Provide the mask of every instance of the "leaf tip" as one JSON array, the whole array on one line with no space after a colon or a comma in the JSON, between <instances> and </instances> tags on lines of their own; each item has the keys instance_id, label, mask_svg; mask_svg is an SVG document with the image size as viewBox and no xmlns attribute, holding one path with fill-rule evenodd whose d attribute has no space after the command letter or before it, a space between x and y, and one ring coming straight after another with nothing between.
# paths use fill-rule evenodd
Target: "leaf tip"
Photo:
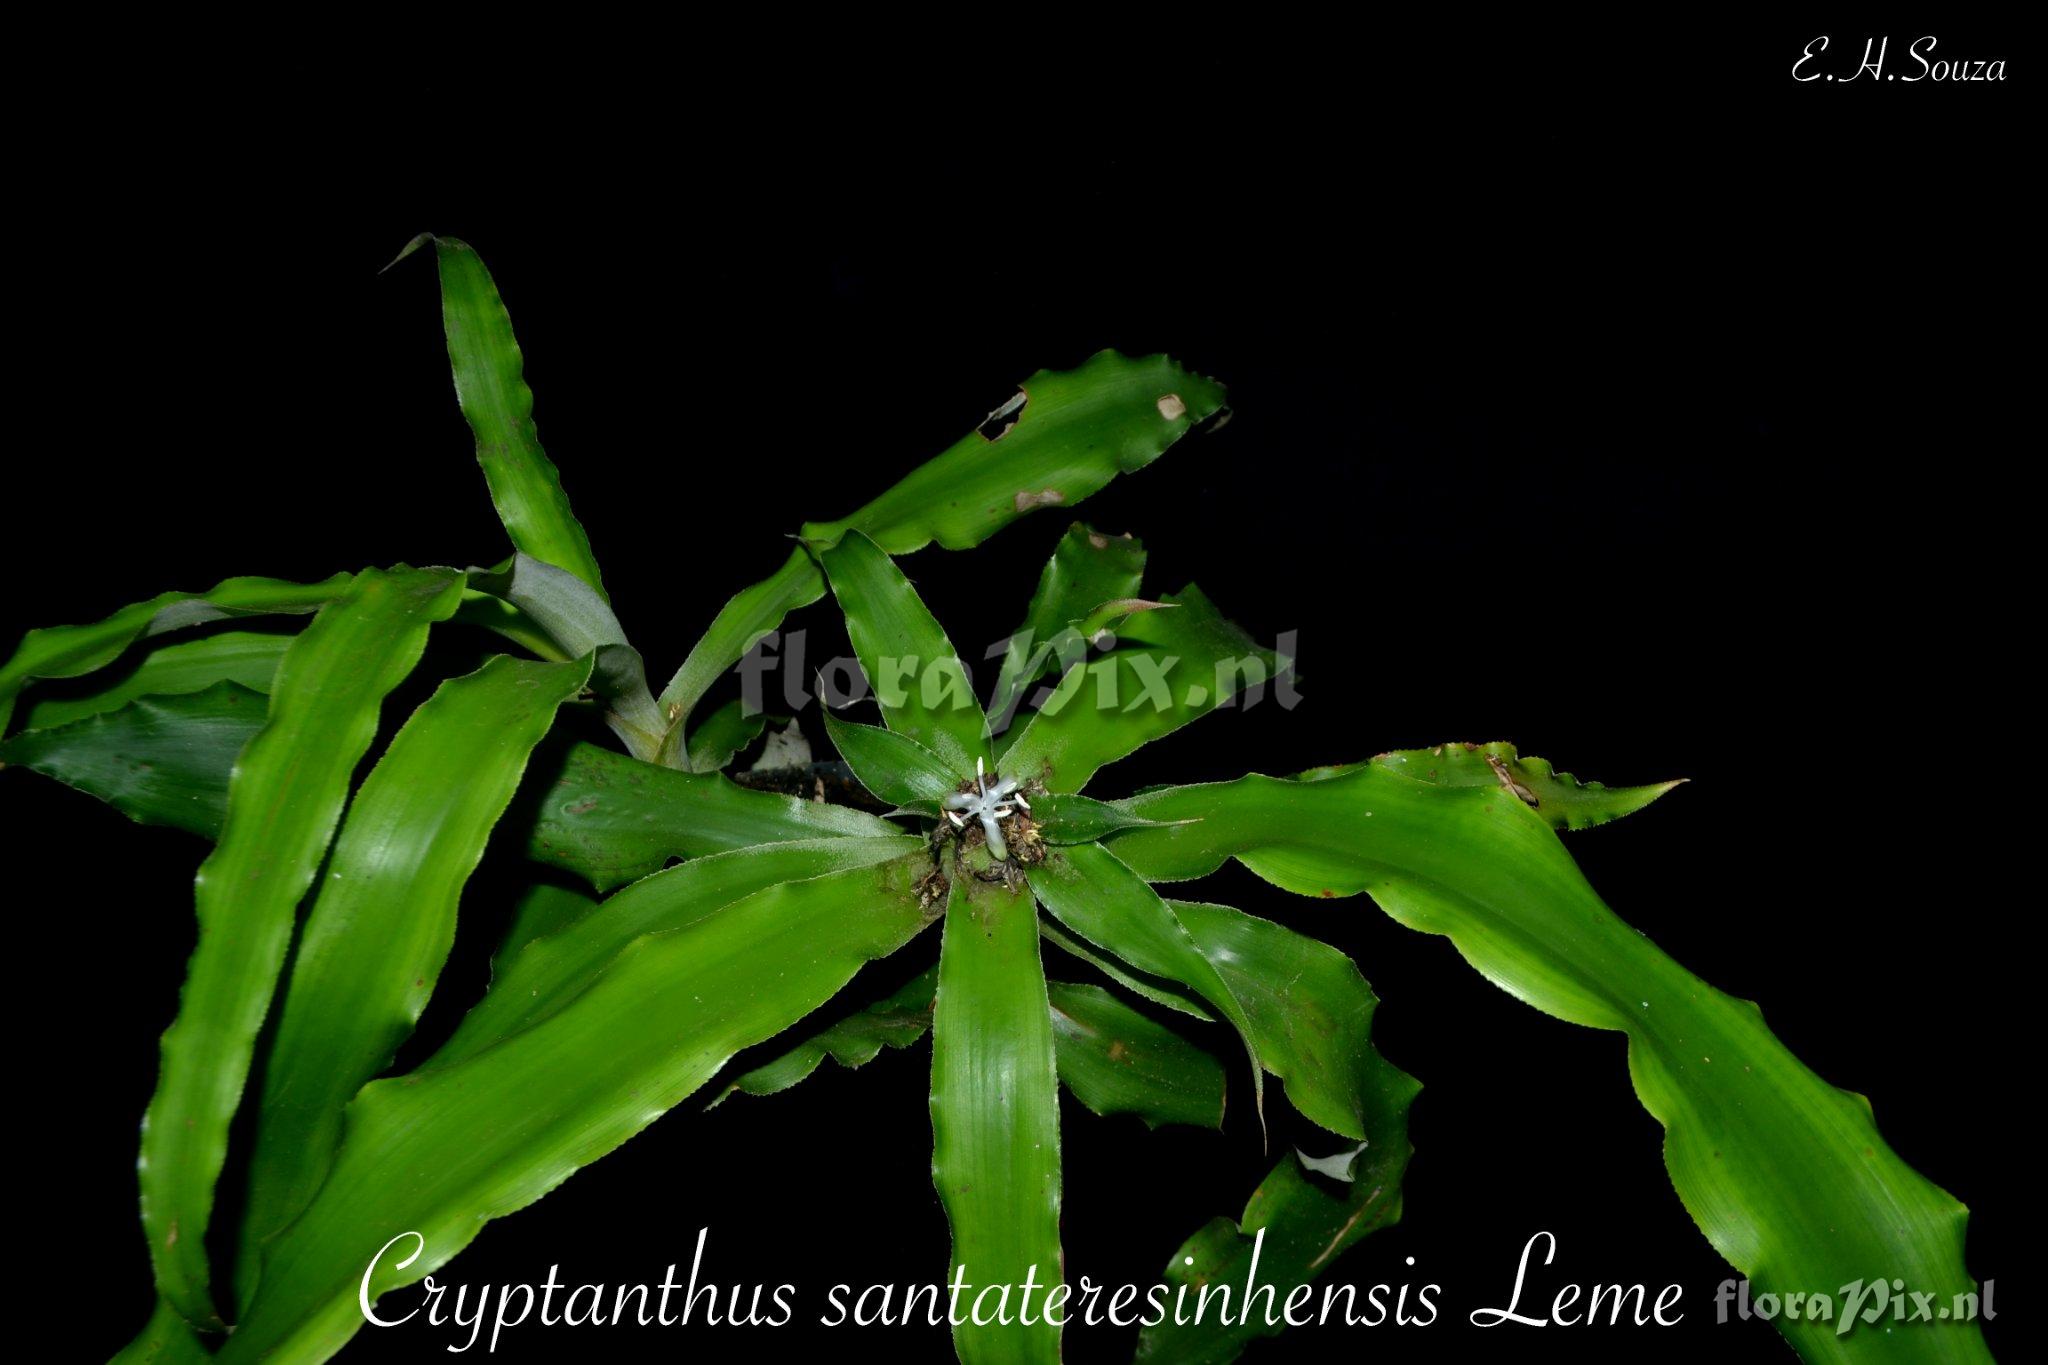
<instances>
[{"instance_id":1,"label":"leaf tip","mask_svg":"<svg viewBox=\"0 0 2048 1365\"><path fill-rule=\"evenodd\" d=\"M438 242L436 234L429 232L421 232L405 243L391 260L376 273L380 275L387 272L428 244Z\"/></svg>"}]
</instances>

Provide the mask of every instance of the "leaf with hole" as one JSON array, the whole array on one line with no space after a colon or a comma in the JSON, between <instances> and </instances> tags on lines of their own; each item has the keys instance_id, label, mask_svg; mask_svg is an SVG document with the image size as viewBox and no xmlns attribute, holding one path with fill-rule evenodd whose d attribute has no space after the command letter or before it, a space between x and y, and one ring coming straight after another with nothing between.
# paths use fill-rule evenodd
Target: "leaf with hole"
<instances>
[{"instance_id":1,"label":"leaf with hole","mask_svg":"<svg viewBox=\"0 0 2048 1365\"><path fill-rule=\"evenodd\" d=\"M494 280L463 243L433 243L457 398L514 554L495 570L374 570L307 585L252 578L146 600L90 625L31 631L0 671L4 763L59 778L129 814L215 839L194 893L200 933L142 1141L143 1219L159 1306L122 1359L312 1362L332 1356L363 1323L361 1303L434 1273L494 1219L531 1203L733 1069L719 1094L789 1090L830 1056L850 1067L931 1034L930 1108L903 1135L932 1134L932 1175L968 1285L1060 1282L1063 1165L1094 1150L1059 1129L1059 1083L1088 1111L1210 1130L1225 1121L1225 1061L1243 1044L1257 1102L1269 1071L1297 1115L1272 1113L1288 1148L1242 1213L1197 1231L1168 1265L1167 1286L1213 1297L1246 1279L1342 1297L1338 1257L1401 1212L1412 1081L1374 1048L1374 994L1348 957L1276 921L1158 891L1238 861L1268 883L1322 902L1366 893L1403 924L1446 936L1484 975L1551 1015L1625 1034L1634 1090L1663 1126L1670 1183L1714 1245L1766 1292L1841 1285L1880 1266L1939 1298L1968 1293L1960 1206L1886 1147L1862 1102L1817 1079L1739 1002L1697 980L1606 909L1562 848L1558 835L1630 814L1669 789L1585 784L1503 744L1451 745L1269 778L1081 797L1108 767L1209 712L1293 693L1292 663L1236 626L1199 590L1143 596L1139 543L1074 526L1060 540L1028 606L956 624L979 630L1023 623L994 679L996 744L951 642L894 558L933 544L966 550L1032 510L1070 507L1221 413L1222 388L1167 360L1102 353L1073 371L1036 374L974 431L842 520L805 523L773 576L730 597L657 701L534 427L522 358ZM794 611L830 593L881 706L881 726L823 718L844 762L814 760L793 721L748 772L720 774L763 728L744 700L695 716L714 684ZM487 990L425 1062L391 1073L457 935L505 923ZM1777 1327L1812 1361L1988 1360L1976 1323L1841 1334L1781 1316ZM422 679L410 721L382 713L439 621L482 627L515 652L448 681ZM1270 1322L1213 1314L1152 1326L1138 1343L1148 1361L1228 1361ZM1058 1360L1058 1325L966 1321L953 1343L968 1362ZM675 607L719 601L687 535L662 548L654 597ZM878 405L818 447L859 463L888 440ZM220 1334L209 1252L238 1267L236 1330ZM1237 1200L1197 1170L1184 1180L1192 1222ZM219 1180L249 1183L244 1223L213 1227ZM584 686L602 702L613 739L586 743ZM870 972L943 918L941 941ZM1046 945L1089 979L1046 981ZM318 613L297 632L238 618Z\"/></svg>"}]
</instances>

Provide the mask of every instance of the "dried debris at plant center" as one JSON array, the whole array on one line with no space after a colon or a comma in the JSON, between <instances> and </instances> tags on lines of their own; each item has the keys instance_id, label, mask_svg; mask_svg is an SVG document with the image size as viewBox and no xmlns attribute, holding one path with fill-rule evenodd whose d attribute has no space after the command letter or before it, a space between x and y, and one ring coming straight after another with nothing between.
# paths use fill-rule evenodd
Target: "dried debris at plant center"
<instances>
[{"instance_id":1,"label":"dried debris at plant center","mask_svg":"<svg viewBox=\"0 0 2048 1365\"><path fill-rule=\"evenodd\" d=\"M1044 862L1047 848L1038 819L1031 813L1030 800L1045 793L1042 781L1019 785L1001 778L992 787L985 772L962 781L943 807L930 836L935 862L934 872L920 886L920 895L930 894L933 886L941 896L948 882L947 857L950 850L954 864L964 866L975 851L987 849L988 867L972 867L973 875L982 880L1003 882L1014 890L1023 885L1024 869ZM994 828L995 840L989 839L990 825Z\"/></svg>"}]
</instances>

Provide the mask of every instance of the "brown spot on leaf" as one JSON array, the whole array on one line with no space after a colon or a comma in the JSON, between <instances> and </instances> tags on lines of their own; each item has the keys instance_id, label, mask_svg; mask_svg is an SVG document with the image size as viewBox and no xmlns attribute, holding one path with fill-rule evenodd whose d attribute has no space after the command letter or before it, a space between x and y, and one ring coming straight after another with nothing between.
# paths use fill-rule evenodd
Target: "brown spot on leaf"
<instances>
[{"instance_id":1,"label":"brown spot on leaf","mask_svg":"<svg viewBox=\"0 0 2048 1365\"><path fill-rule=\"evenodd\" d=\"M1500 784L1507 790L1533 808L1540 805L1539 799L1526 787L1517 781L1505 764L1498 756L1491 753L1484 755Z\"/></svg>"},{"instance_id":2,"label":"brown spot on leaf","mask_svg":"<svg viewBox=\"0 0 2048 1365\"><path fill-rule=\"evenodd\" d=\"M1020 490L1014 495L1013 504L1016 511L1023 514L1039 507L1061 505L1065 500L1065 494L1061 490L1054 488L1047 488L1034 493L1029 490Z\"/></svg>"}]
</instances>

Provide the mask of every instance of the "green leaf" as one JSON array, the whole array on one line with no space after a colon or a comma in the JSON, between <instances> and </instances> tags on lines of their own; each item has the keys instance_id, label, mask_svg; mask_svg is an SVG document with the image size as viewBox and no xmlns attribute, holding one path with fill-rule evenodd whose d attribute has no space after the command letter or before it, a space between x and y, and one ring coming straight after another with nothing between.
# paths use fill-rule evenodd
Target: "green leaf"
<instances>
[{"instance_id":1,"label":"green leaf","mask_svg":"<svg viewBox=\"0 0 2048 1365\"><path fill-rule=\"evenodd\" d=\"M1224 1075L1220 1063L1200 1049L1096 987L1048 981L1059 1079L1095 1114L1136 1113L1152 1128L1172 1122L1219 1128L1224 1108ZM771 1060L738 1076L709 1107L715 1107L736 1092L765 1096L786 1091L809 1077L828 1055L844 1067L859 1068L875 1057L883 1047L909 1048L929 1030L938 974L935 966L891 995L809 1034Z\"/></svg>"},{"instance_id":2,"label":"green leaf","mask_svg":"<svg viewBox=\"0 0 2048 1365\"><path fill-rule=\"evenodd\" d=\"M875 837L899 834L898 827L854 808L741 788L722 775L676 773L594 745L577 743L537 764L531 808L521 810L529 857L572 873L605 892L658 870L672 859L823 836ZM29 767L103 799L141 823L165 824L210 838L217 837L234 757L263 724L264 699L224 683L222 693L135 703L117 713L49 731L22 734L0 746L0 762Z\"/></svg>"},{"instance_id":3,"label":"green leaf","mask_svg":"<svg viewBox=\"0 0 2048 1365\"><path fill-rule=\"evenodd\" d=\"M1213 1056L1098 987L1055 982L1049 984L1059 1075L1080 1102L1097 1115L1135 1113L1151 1128L1173 1123L1220 1129L1225 1107L1225 1069Z\"/></svg>"},{"instance_id":4,"label":"green leaf","mask_svg":"<svg viewBox=\"0 0 2048 1365\"><path fill-rule=\"evenodd\" d=\"M517 606L501 597L472 588L465 590L463 601L451 620L491 631L519 645L541 659L564 663L574 657L538 622Z\"/></svg>"},{"instance_id":5,"label":"green leaf","mask_svg":"<svg viewBox=\"0 0 2048 1365\"><path fill-rule=\"evenodd\" d=\"M494 985L502 980L511 963L529 946L539 940L566 930L597 908L600 903L597 899L578 890L541 881L526 888L515 907L512 920L492 960L491 980Z\"/></svg>"},{"instance_id":6,"label":"green leaf","mask_svg":"<svg viewBox=\"0 0 2048 1365\"><path fill-rule=\"evenodd\" d=\"M1150 462L1187 431L1223 408L1223 387L1160 356L1131 359L1105 350L1071 372L1040 371L1021 387L1027 400L995 441L973 431L848 518L803 526L801 540L820 551L858 529L891 555L907 554L935 540L947 549L969 549L1022 515L1042 506L1071 506L1111 481ZM678 730L711 685L792 611L818 600L825 591L824 575L805 548L798 547L775 575L731 598L659 698ZM672 733L663 753L672 760L679 744Z\"/></svg>"},{"instance_id":7,"label":"green leaf","mask_svg":"<svg viewBox=\"0 0 2048 1365\"><path fill-rule=\"evenodd\" d=\"M94 624L31 630L23 638L13 656L0 669L0 734L4 734L20 691L34 680L78 677L113 662L135 641L224 618L270 614L299 614L312 612L339 596L349 585L350 575L343 574L317 584L300 584L265 578L232 578L203 594L169 592L130 606Z\"/></svg>"},{"instance_id":8,"label":"green leaf","mask_svg":"<svg viewBox=\"0 0 2048 1365\"><path fill-rule=\"evenodd\" d=\"M886 821L850 807L745 789L721 775L683 773L581 742L539 772L538 795L528 842L528 856L583 878L603 892L656 872L672 858L701 856L755 845L832 836L887 837L902 832Z\"/></svg>"},{"instance_id":9,"label":"green leaf","mask_svg":"<svg viewBox=\"0 0 2048 1365\"><path fill-rule=\"evenodd\" d=\"M669 723L660 761L675 767L688 752L684 728L695 707L710 687L794 611L817 601L827 592L825 576L807 548L799 545L772 576L735 594L722 609L658 698Z\"/></svg>"},{"instance_id":10,"label":"green leaf","mask_svg":"<svg viewBox=\"0 0 2048 1365\"><path fill-rule=\"evenodd\" d=\"M1446 935L1481 973L1536 1008L1565 1020L1627 1034L1630 1077L1643 1104L1665 1127L1665 1161L1679 1196L1717 1250L1765 1292L1808 1292L1870 1275L1874 1265L1941 1300L1974 1287L1962 1261L1965 1207L1906 1166L1877 1133L1867 1102L1820 1081L1770 1033L1755 1005L1724 995L1683 969L1601 903L1542 816L1502 787L1432 785L1369 764L1316 782L1250 777L1226 784L1162 789L1130 800L1139 814L1201 823L1114 835L1115 853L1149 881L1203 876L1233 855L1274 884L1307 895L1342 896L1368 890L1383 909L1413 929ZM1834 1336L1830 1325L1779 1319L1777 1325L1808 1361L1988 1360L1975 1324Z\"/></svg>"},{"instance_id":11,"label":"green leaf","mask_svg":"<svg viewBox=\"0 0 2048 1365\"><path fill-rule=\"evenodd\" d=\"M1008 641L988 710L997 728L1007 727L1026 688L1051 673L1062 673L1086 653L1086 640L1074 627L1105 603L1137 597L1146 556L1141 542L1129 536L1109 536L1078 522L1069 527L1043 571L1022 624Z\"/></svg>"},{"instance_id":12,"label":"green leaf","mask_svg":"<svg viewBox=\"0 0 2048 1365\"><path fill-rule=\"evenodd\" d=\"M1415 779L1447 786L1498 786L1523 800L1554 828L1574 830L1593 827L1635 812L1681 784L1683 779L1642 786L1610 788L1598 782L1581 782L1568 773L1556 773L1549 762L1539 757L1521 758L1510 743L1496 742L1486 744L1452 743L1430 749L1388 752L1375 757L1371 763Z\"/></svg>"},{"instance_id":13,"label":"green leaf","mask_svg":"<svg viewBox=\"0 0 2048 1365\"><path fill-rule=\"evenodd\" d=\"M210 1293L205 1239L227 1135L293 927L294 909L311 881L335 827L353 771L374 736L381 701L418 662L430 624L455 610L464 582L458 573L407 570L363 572L298 635L279 668L265 726L242 752L231 784L223 835L196 878L200 939L189 965L177 1019L163 1036L161 1074L144 1123L140 1163L144 1220L160 1293L196 1326L218 1323Z\"/></svg>"},{"instance_id":14,"label":"green leaf","mask_svg":"<svg viewBox=\"0 0 2048 1365\"><path fill-rule=\"evenodd\" d=\"M1279 1298L1316 1278L1348 1246L1399 1217L1401 1179L1410 1151L1405 1125L1418 1083L1385 1061L1369 1039L1376 999L1350 958L1327 945L1227 907L1175 901L1173 907L1194 938L1245 1001L1268 1065L1284 1081L1289 1100L1308 1118L1364 1145L1340 1158L1312 1160L1299 1153L1283 1158L1248 1206L1241 1228L1218 1218L1177 1251L1167 1270L1170 1284L1235 1286L1240 1309L1259 1231L1259 1283L1273 1286ZM1235 1358L1245 1341L1280 1330L1281 1321L1226 1322L1213 1311L1194 1324L1163 1323L1140 1334L1140 1358L1167 1361L1225 1362ZM1313 1178L1301 1168L1312 1164L1350 1183Z\"/></svg>"},{"instance_id":15,"label":"green leaf","mask_svg":"<svg viewBox=\"0 0 2048 1365\"><path fill-rule=\"evenodd\" d=\"M786 1091L809 1077L827 1056L851 1070L869 1063L884 1046L900 1049L911 1046L924 1036L931 1024L938 970L935 965L884 999L837 1020L800 1040L794 1047L736 1077L709 1107L715 1107L736 1092L762 1097Z\"/></svg>"},{"instance_id":16,"label":"green leaf","mask_svg":"<svg viewBox=\"0 0 2048 1365\"><path fill-rule=\"evenodd\" d=\"M640 880L602 903L597 913L578 918L557 932L536 938L498 963L490 991L469 1013L435 1058L436 1067L464 1060L552 1016L582 993L640 936L681 930L765 888L897 860L918 851L922 842L913 836L897 835L884 838L839 838L765 845L697 859Z\"/></svg>"},{"instance_id":17,"label":"green leaf","mask_svg":"<svg viewBox=\"0 0 2048 1365\"><path fill-rule=\"evenodd\" d=\"M172 827L214 839L226 814L229 777L243 748L264 726L267 698L232 682L222 682L202 692L181 696L141 698L113 711L54 728L25 731L0 744L0 764L27 767L105 801L139 823Z\"/></svg>"},{"instance_id":18,"label":"green leaf","mask_svg":"<svg viewBox=\"0 0 2048 1365\"><path fill-rule=\"evenodd\" d=\"M1164 900L1102 844L1086 844L1052 850L1044 862L1028 870L1029 881L1038 901L1070 930L1139 970L1184 985L1213 1007L1240 1032L1252 1068L1255 1107L1263 1122L1263 1063L1257 1034L1243 1003Z\"/></svg>"},{"instance_id":19,"label":"green leaf","mask_svg":"<svg viewBox=\"0 0 2048 1365\"><path fill-rule=\"evenodd\" d=\"M587 535L572 512L557 469L540 444L532 417L533 397L523 378L523 361L507 309L487 268L474 250L458 239L422 234L401 251L399 260L430 240L435 245L442 297L444 327L459 406L475 437L477 455L500 518L516 550L574 575L603 598L605 588Z\"/></svg>"},{"instance_id":20,"label":"green leaf","mask_svg":"<svg viewBox=\"0 0 2048 1365\"><path fill-rule=\"evenodd\" d=\"M648 689L641 655L631 646L607 601L582 578L521 552L499 570L471 570L471 585L504 598L542 628L568 658L596 657L590 685L608 703L607 722L637 759L653 760L667 726Z\"/></svg>"},{"instance_id":21,"label":"green leaf","mask_svg":"<svg viewBox=\"0 0 2048 1365\"><path fill-rule=\"evenodd\" d=\"M889 730L909 738L934 753L958 775L972 773L977 759L993 767L985 718L951 642L892 559L864 534L852 529L820 555L831 586L846 619L849 636Z\"/></svg>"},{"instance_id":22,"label":"green leaf","mask_svg":"<svg viewBox=\"0 0 2048 1365\"><path fill-rule=\"evenodd\" d=\"M840 719L827 709L823 712L828 735L862 786L879 800L899 806L917 808L923 803L939 801L956 790L964 775L948 761L904 734Z\"/></svg>"},{"instance_id":23,"label":"green leaf","mask_svg":"<svg viewBox=\"0 0 2048 1365\"><path fill-rule=\"evenodd\" d=\"M116 711L139 698L181 696L202 692L226 681L257 693L267 694L278 663L291 641L290 635L232 630L197 640L167 644L146 653L118 680L82 695L41 696L30 705L23 719L24 732L49 728Z\"/></svg>"},{"instance_id":24,"label":"green leaf","mask_svg":"<svg viewBox=\"0 0 2048 1365\"><path fill-rule=\"evenodd\" d=\"M372 1300L438 1269L473 1239L485 1222L531 1204L578 1168L606 1154L699 1088L736 1052L773 1036L827 1001L866 963L896 951L931 920L915 890L930 861L922 851L906 860L767 888L681 929L637 938L580 996L543 1022L461 1062L373 1082L351 1103L335 1168L308 1213L270 1246L256 1300L217 1358L226 1364L290 1365L326 1359L363 1325L358 1292Z\"/></svg>"},{"instance_id":25,"label":"green leaf","mask_svg":"<svg viewBox=\"0 0 2048 1365\"><path fill-rule=\"evenodd\" d=\"M259 1245L293 1221L317 1192L338 1141L342 1109L359 1088L385 1068L424 1010L454 939L458 902L494 827L510 801L533 748L552 725L558 707L575 696L589 678L591 659L552 664L497 656L474 673L445 682L400 729L352 801L303 927L266 1066L242 1236L238 1292L245 1302L252 1289Z\"/></svg>"},{"instance_id":26,"label":"green leaf","mask_svg":"<svg viewBox=\"0 0 2048 1365\"><path fill-rule=\"evenodd\" d=\"M1220 614L1193 585L1163 601L1176 609L1145 612L1133 618L1125 638L1137 642L1069 670L1051 697L1034 714L1003 760L1004 772L1022 778L1038 778L1055 793L1078 792L1102 768L1211 711L1245 691L1263 688L1292 663L1262 648Z\"/></svg>"},{"instance_id":27,"label":"green leaf","mask_svg":"<svg viewBox=\"0 0 2048 1365\"><path fill-rule=\"evenodd\" d=\"M1374 1232L1398 1221L1402 1211L1401 1181L1411 1152L1403 1129L1369 1146L1357 1155L1348 1184L1309 1174L1296 1154L1285 1155L1253 1195L1239 1222L1217 1217L1175 1251L1163 1276L1179 1295L1184 1285L1190 1318L1202 1306L1198 1321L1177 1324L1172 1317L1141 1331L1136 1360L1164 1365L1228 1365L1252 1339L1276 1334L1285 1326L1283 1311L1289 1293L1325 1272L1341 1253ZM1333 1298L1332 1322L1370 1312L1357 1285L1335 1285L1323 1291ZM1304 1311L1319 1312L1323 1302L1312 1298Z\"/></svg>"},{"instance_id":28,"label":"green leaf","mask_svg":"<svg viewBox=\"0 0 2048 1365\"><path fill-rule=\"evenodd\" d=\"M848 530L859 530L892 555L907 554L935 541L948 550L971 548L1027 512L1046 506L1072 507L1118 475L1143 468L1190 429L1223 407L1223 386L1185 370L1164 356L1130 358L1105 350L1070 372L1039 371L1020 386L1027 402L1008 417L1009 428L994 440L973 432L854 514L837 522L806 524L801 537L813 545L830 545Z\"/></svg>"},{"instance_id":29,"label":"green leaf","mask_svg":"<svg viewBox=\"0 0 2048 1365\"><path fill-rule=\"evenodd\" d=\"M1142 827L1155 823L1133 814L1125 803L1100 801L1073 794L1047 793L1029 798L1032 812L1039 824L1040 837L1047 843L1057 845L1091 843L1126 829Z\"/></svg>"},{"instance_id":30,"label":"green leaf","mask_svg":"<svg viewBox=\"0 0 2048 1365\"><path fill-rule=\"evenodd\" d=\"M736 699L713 712L688 739L690 758L688 769L696 773L716 772L725 768L739 752L759 738L765 728L766 716L760 713L749 714L745 702Z\"/></svg>"},{"instance_id":31,"label":"green leaf","mask_svg":"<svg viewBox=\"0 0 2048 1365\"><path fill-rule=\"evenodd\" d=\"M1264 1066L1283 1081L1288 1100L1308 1119L1353 1141L1373 1139L1399 1128L1418 1088L1417 1082L1385 1061L1371 1043L1371 1025L1378 1001L1353 961L1335 948L1276 924L1225 906L1170 900L1173 912L1246 1010Z\"/></svg>"},{"instance_id":32,"label":"green leaf","mask_svg":"<svg viewBox=\"0 0 2048 1365\"><path fill-rule=\"evenodd\" d=\"M1060 1282L1060 1142L1053 1030L1031 899L959 868L952 879L934 1009L931 1108L934 1138L933 1177L953 1233L949 1285L957 1274L966 1286L960 1301L972 1306L986 1287L999 1285L1013 1320L1009 1325L962 1323L954 1327L954 1343L962 1365L1059 1361L1061 1331L1043 1318L1044 1290ZM1028 1284L1039 1288L1029 1299L1034 1323L1020 1322ZM984 1318L997 1311L990 1299Z\"/></svg>"},{"instance_id":33,"label":"green leaf","mask_svg":"<svg viewBox=\"0 0 2048 1365\"><path fill-rule=\"evenodd\" d=\"M1217 1020L1196 997L1174 984L1132 972L1112 957L1097 952L1085 942L1064 932L1048 920L1040 919L1040 933L1043 938L1070 955L1094 967L1106 976L1141 997L1188 1016L1212 1023Z\"/></svg>"},{"instance_id":34,"label":"green leaf","mask_svg":"<svg viewBox=\"0 0 2048 1365\"><path fill-rule=\"evenodd\" d=\"M130 1344L112 1358L110 1365L202 1365L211 1360L211 1353L171 1304L159 1299L152 1316L142 1331Z\"/></svg>"}]
</instances>

